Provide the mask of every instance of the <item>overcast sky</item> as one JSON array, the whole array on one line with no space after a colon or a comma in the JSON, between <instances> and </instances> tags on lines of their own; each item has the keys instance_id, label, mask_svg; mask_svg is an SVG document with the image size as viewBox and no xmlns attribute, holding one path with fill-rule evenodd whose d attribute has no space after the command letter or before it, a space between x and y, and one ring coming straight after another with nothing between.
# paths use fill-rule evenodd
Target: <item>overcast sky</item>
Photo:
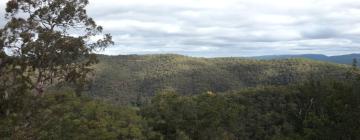
<instances>
[{"instance_id":1,"label":"overcast sky","mask_svg":"<svg viewBox=\"0 0 360 140\"><path fill-rule=\"evenodd\" d=\"M226 56L250 56L284 54L306 54L311 53L331 55L354 53L360 53L360 0L150 0L90 0L88 11L91 16L95 18L97 23L104 26L105 31L112 34L115 44L102 53L114 55L121 54L143 54L174 53L195 56L211 57ZM5 0L0 0L3 7Z\"/></svg>"}]
</instances>

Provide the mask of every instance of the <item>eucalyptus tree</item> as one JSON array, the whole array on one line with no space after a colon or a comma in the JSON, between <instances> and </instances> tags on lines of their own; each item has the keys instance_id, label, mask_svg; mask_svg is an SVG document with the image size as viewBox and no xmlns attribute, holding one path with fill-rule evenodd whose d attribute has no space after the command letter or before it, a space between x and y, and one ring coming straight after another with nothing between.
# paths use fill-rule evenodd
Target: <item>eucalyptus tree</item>
<instances>
[{"instance_id":1,"label":"eucalyptus tree","mask_svg":"<svg viewBox=\"0 0 360 140\"><path fill-rule=\"evenodd\" d=\"M6 12L5 16L8 21L1 31L0 46L0 65L4 65L0 69L3 69L0 79L8 74L4 73L5 68L12 72L16 72L15 77L21 76L23 84L34 91L37 95L42 95L46 87L53 84L63 82L69 82L78 85L82 85L86 79L87 75L93 70L89 67L97 62L95 52L103 49L112 44L112 39L110 34L103 34L103 28L95 23L95 21L87 15L86 7L90 2L87 0L8 0L6 7ZM12 81L17 78L7 79L7 82ZM19 82L14 84L20 84Z\"/></svg>"}]
</instances>

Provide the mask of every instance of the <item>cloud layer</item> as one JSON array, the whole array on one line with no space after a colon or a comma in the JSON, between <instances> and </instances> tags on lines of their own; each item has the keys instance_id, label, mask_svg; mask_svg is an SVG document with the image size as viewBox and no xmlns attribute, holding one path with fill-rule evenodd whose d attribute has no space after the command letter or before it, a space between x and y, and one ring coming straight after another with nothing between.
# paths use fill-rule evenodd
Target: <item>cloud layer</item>
<instances>
[{"instance_id":1,"label":"cloud layer","mask_svg":"<svg viewBox=\"0 0 360 140\"><path fill-rule=\"evenodd\" d=\"M116 55L121 54L142 54L165 53L175 53L196 56L210 57L225 56L250 56L261 55L318 53L329 55L334 55L352 53L360 53L360 0L299 0L295 1L289 0L151 0L91 0L87 11L100 25L104 26L106 32L111 33L116 44L101 53ZM0 0L2 9L6 0Z\"/></svg>"}]
</instances>

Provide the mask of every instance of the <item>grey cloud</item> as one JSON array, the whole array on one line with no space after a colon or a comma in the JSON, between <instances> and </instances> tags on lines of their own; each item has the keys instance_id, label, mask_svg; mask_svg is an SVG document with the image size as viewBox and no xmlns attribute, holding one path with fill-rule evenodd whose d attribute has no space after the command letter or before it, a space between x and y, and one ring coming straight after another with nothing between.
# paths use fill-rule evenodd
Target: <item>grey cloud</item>
<instances>
[{"instance_id":1,"label":"grey cloud","mask_svg":"<svg viewBox=\"0 0 360 140\"><path fill-rule=\"evenodd\" d=\"M307 39L322 39L331 38L335 38L340 36L340 32L330 27L323 27L319 26L321 27L307 27L307 29L306 30L302 32L303 37Z\"/></svg>"},{"instance_id":2,"label":"grey cloud","mask_svg":"<svg viewBox=\"0 0 360 140\"><path fill-rule=\"evenodd\" d=\"M320 0L316 1L310 0L296 1L292 2L281 0L224 0L220 1L212 0L208 1L200 0L195 1L191 0L183 0L186 2L171 0L156 0L151 2L144 0L131 0L127 1L109 0L100 1L90 0L90 6L88 12L100 25L104 25L105 31L112 34L116 45L101 53L116 55L117 54L137 54L160 53L176 53L195 56L211 57L226 56L246 56L282 54L320 53L329 55L360 52L360 1L352 0ZM4 5L2 2L7 0L0 0L0 4ZM172 1L177 4L171 4ZM3 9L0 14L3 15Z\"/></svg>"},{"instance_id":3,"label":"grey cloud","mask_svg":"<svg viewBox=\"0 0 360 140\"><path fill-rule=\"evenodd\" d=\"M100 17L94 17L97 19L108 21L123 19L144 22L151 22L169 25L175 25L180 27L179 32L170 33L158 28L144 28L140 26L130 26L124 29L108 28L106 31L113 33L114 37L128 34L135 37L118 40L117 44L120 49L114 52L123 53L177 53L200 56L242 56L297 53L319 53L328 54L345 53L353 53L360 52L357 46L359 38L353 33L345 33L345 31L351 31L359 22L360 18L356 18L356 14L351 14L351 9L356 9L355 4L336 4L332 6L328 6L320 7L328 1L323 1L319 4L308 3L307 5L293 9L269 7L260 4L250 5L242 2L243 8L238 8L239 6L220 8L221 9L196 8L184 6L174 6L154 5L150 6L136 5L116 6L103 11ZM126 46L126 50L120 48Z\"/></svg>"}]
</instances>

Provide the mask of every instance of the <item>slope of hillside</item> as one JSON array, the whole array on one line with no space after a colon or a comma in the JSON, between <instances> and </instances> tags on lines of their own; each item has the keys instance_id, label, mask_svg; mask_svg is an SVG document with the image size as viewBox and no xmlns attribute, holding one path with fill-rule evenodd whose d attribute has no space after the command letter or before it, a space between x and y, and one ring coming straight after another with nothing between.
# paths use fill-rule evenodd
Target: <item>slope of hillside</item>
<instances>
[{"instance_id":1,"label":"slope of hillside","mask_svg":"<svg viewBox=\"0 0 360 140\"><path fill-rule=\"evenodd\" d=\"M342 78L347 70L348 66L304 59L272 60L253 60L238 58L196 58L177 55L121 55L119 56L99 56L100 63L95 66L96 74L95 79L89 91L91 95L108 99L121 103L138 103L142 102L159 91L164 90L172 90L184 95L193 95L209 91L218 92L232 91L247 87L252 87L264 85L284 85L303 81L310 78L317 79L324 77Z\"/></svg>"}]
</instances>

